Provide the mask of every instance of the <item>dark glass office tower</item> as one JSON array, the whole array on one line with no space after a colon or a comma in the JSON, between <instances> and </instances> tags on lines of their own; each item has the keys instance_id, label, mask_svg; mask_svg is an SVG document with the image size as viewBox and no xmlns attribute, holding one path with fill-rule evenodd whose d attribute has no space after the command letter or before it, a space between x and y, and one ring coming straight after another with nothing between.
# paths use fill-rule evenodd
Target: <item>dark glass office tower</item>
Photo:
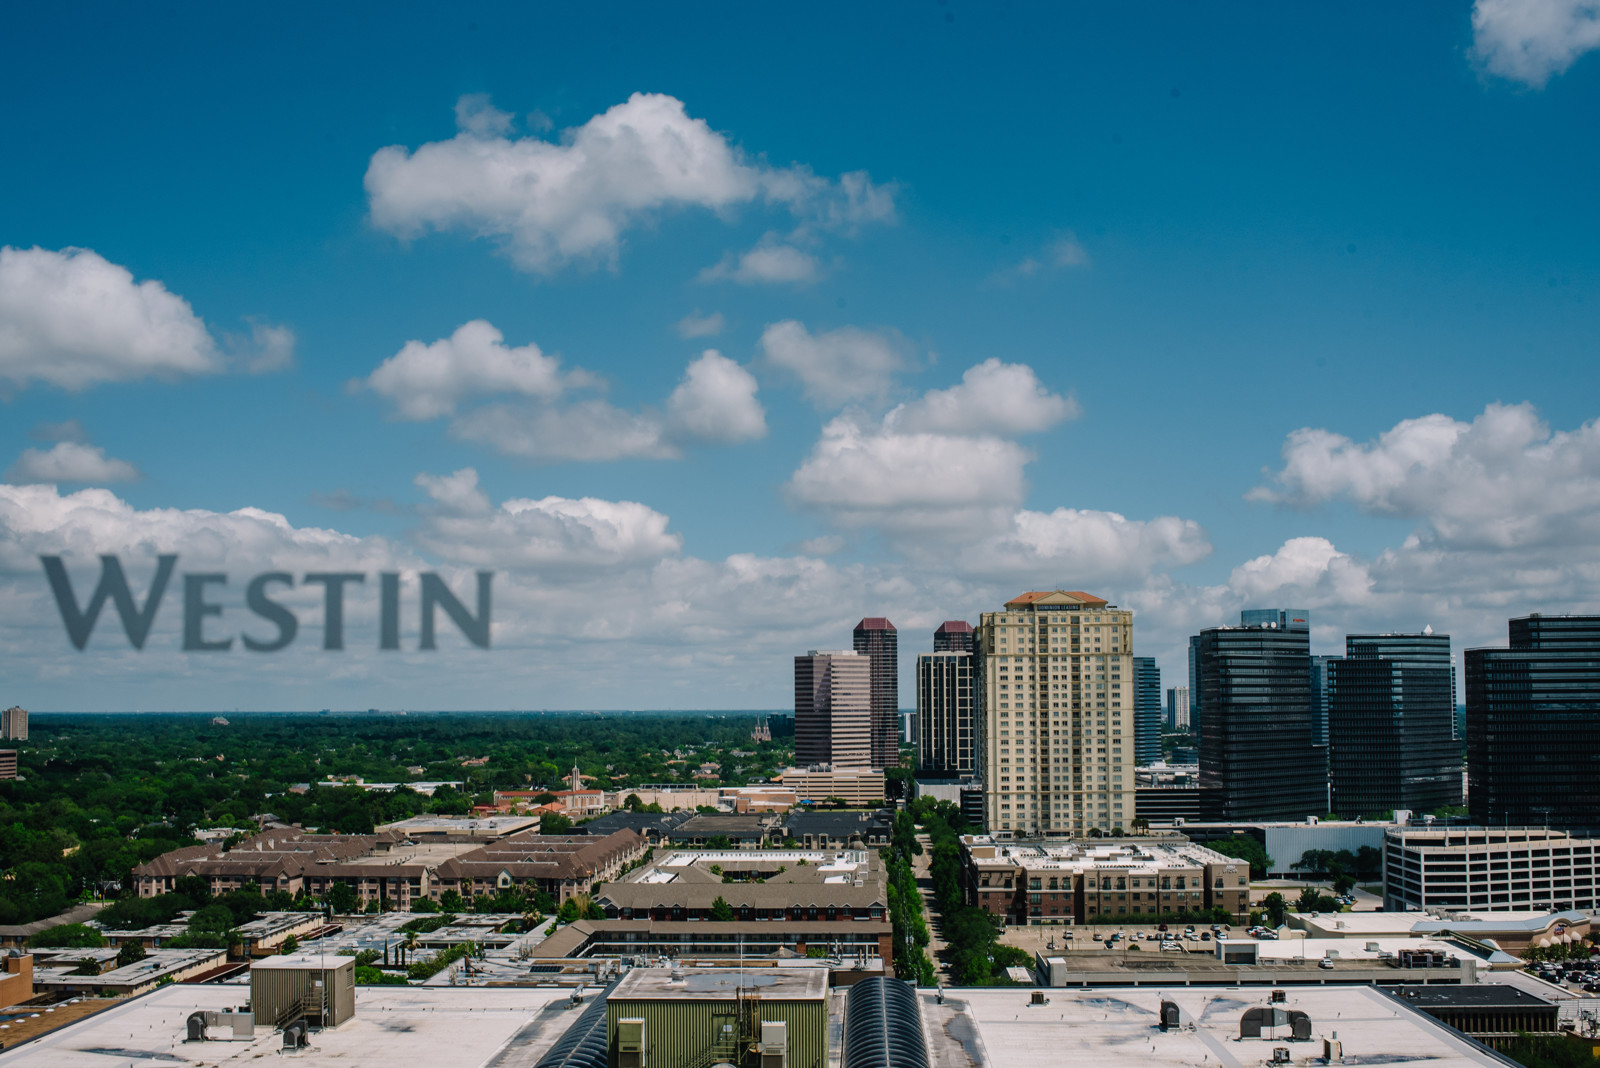
<instances>
[{"instance_id":1,"label":"dark glass office tower","mask_svg":"<svg viewBox=\"0 0 1600 1068\"><path fill-rule=\"evenodd\" d=\"M1319 746L1327 746L1329 737L1329 708L1327 663L1338 658L1330 656L1311 656L1312 727L1312 744Z\"/></svg>"},{"instance_id":2,"label":"dark glass office tower","mask_svg":"<svg viewBox=\"0 0 1600 1068\"><path fill-rule=\"evenodd\" d=\"M1155 659L1151 657L1133 657L1134 695L1134 753L1136 766L1147 766L1161 760L1161 726L1163 715L1160 672Z\"/></svg>"},{"instance_id":3,"label":"dark glass office tower","mask_svg":"<svg viewBox=\"0 0 1600 1068\"><path fill-rule=\"evenodd\" d=\"M899 728L897 638L895 627L887 618L869 617L861 620L853 630L853 649L869 657L871 662L871 719L872 745L871 767L892 768L899 766Z\"/></svg>"},{"instance_id":4,"label":"dark glass office tower","mask_svg":"<svg viewBox=\"0 0 1600 1068\"><path fill-rule=\"evenodd\" d=\"M1281 627L1275 612L1272 624L1202 630L1193 644L1203 718L1200 746L1201 816L1213 820L1297 820L1326 812L1326 793L1311 745L1309 630L1303 613L1286 613Z\"/></svg>"},{"instance_id":5,"label":"dark glass office tower","mask_svg":"<svg viewBox=\"0 0 1600 1068\"><path fill-rule=\"evenodd\" d=\"M1419 634L1347 635L1345 658L1329 658L1326 665L1330 767L1335 811L1355 819L1403 807L1420 814L1461 803L1461 747L1453 737L1453 686L1449 636L1423 633Z\"/></svg>"},{"instance_id":6,"label":"dark glass office tower","mask_svg":"<svg viewBox=\"0 0 1600 1068\"><path fill-rule=\"evenodd\" d=\"M1545 616L1537 614L1509 620L1510 647L1467 650L1465 664L1468 804L1474 824L1543 826L1576 831L1600 831L1600 616Z\"/></svg>"}]
</instances>

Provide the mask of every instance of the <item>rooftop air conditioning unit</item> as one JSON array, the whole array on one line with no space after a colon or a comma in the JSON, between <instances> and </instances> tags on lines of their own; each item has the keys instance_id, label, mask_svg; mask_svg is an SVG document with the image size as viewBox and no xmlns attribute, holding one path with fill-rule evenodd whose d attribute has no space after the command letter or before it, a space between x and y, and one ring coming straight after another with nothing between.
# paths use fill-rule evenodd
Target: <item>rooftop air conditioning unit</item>
<instances>
[{"instance_id":1,"label":"rooftop air conditioning unit","mask_svg":"<svg viewBox=\"0 0 1600 1068\"><path fill-rule=\"evenodd\" d=\"M641 1017L628 1017L617 1020L617 1043L619 1068L647 1068L646 1021Z\"/></svg>"},{"instance_id":2,"label":"rooftop air conditioning unit","mask_svg":"<svg viewBox=\"0 0 1600 1068\"><path fill-rule=\"evenodd\" d=\"M785 1021L761 1021L760 1068L788 1068L787 1025Z\"/></svg>"}]
</instances>

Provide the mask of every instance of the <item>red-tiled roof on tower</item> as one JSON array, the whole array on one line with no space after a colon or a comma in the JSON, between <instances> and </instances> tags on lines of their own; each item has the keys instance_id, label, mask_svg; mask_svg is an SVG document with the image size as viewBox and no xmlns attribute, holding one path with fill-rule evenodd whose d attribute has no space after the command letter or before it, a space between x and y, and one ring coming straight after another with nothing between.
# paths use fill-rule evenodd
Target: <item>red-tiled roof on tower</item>
<instances>
[{"instance_id":1,"label":"red-tiled roof on tower","mask_svg":"<svg viewBox=\"0 0 1600 1068\"><path fill-rule=\"evenodd\" d=\"M1046 599L1062 595L1078 602L1094 606L1103 607L1108 603L1106 599L1081 591L1051 590L1053 591L1032 591L1024 593L1006 603L1007 608L1027 606Z\"/></svg>"},{"instance_id":2,"label":"red-tiled roof on tower","mask_svg":"<svg viewBox=\"0 0 1600 1068\"><path fill-rule=\"evenodd\" d=\"M855 630L884 631L896 631L894 626L886 617L865 617L856 625Z\"/></svg>"}]
</instances>

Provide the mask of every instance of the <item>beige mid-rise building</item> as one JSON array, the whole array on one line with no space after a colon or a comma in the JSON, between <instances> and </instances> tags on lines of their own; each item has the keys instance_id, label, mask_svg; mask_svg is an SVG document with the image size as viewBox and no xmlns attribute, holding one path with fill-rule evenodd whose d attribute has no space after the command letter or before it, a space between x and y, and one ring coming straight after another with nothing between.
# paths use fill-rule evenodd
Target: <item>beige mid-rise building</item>
<instances>
[{"instance_id":1,"label":"beige mid-rise building","mask_svg":"<svg viewBox=\"0 0 1600 1068\"><path fill-rule=\"evenodd\" d=\"M836 769L872 767L871 658L854 651L812 651L795 658L796 763L801 767L826 764Z\"/></svg>"},{"instance_id":2,"label":"beige mid-rise building","mask_svg":"<svg viewBox=\"0 0 1600 1068\"><path fill-rule=\"evenodd\" d=\"M1083 591L1026 592L1006 604L1004 611L982 614L976 641L981 664L986 829L997 838L1082 837L1094 829L1106 833L1129 829L1135 815L1133 725L1132 614Z\"/></svg>"},{"instance_id":3,"label":"beige mid-rise building","mask_svg":"<svg viewBox=\"0 0 1600 1068\"><path fill-rule=\"evenodd\" d=\"M0 736L8 740L27 740L29 736L29 715L28 711L19 707L14 706L0 713Z\"/></svg>"}]
</instances>

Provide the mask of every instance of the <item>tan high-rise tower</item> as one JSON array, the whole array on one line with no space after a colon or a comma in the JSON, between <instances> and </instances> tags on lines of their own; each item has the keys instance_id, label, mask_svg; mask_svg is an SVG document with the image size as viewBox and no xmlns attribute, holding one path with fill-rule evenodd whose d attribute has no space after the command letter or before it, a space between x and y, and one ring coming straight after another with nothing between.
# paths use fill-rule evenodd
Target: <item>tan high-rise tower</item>
<instances>
[{"instance_id":1,"label":"tan high-rise tower","mask_svg":"<svg viewBox=\"0 0 1600 1068\"><path fill-rule=\"evenodd\" d=\"M985 809L988 831L1001 837L1083 836L1096 829L1104 833L1129 829L1135 815L1132 644L1132 614L1083 591L1026 592L1006 604L1004 612L983 613L978 630L978 651L981 660Z\"/></svg>"}]
</instances>

